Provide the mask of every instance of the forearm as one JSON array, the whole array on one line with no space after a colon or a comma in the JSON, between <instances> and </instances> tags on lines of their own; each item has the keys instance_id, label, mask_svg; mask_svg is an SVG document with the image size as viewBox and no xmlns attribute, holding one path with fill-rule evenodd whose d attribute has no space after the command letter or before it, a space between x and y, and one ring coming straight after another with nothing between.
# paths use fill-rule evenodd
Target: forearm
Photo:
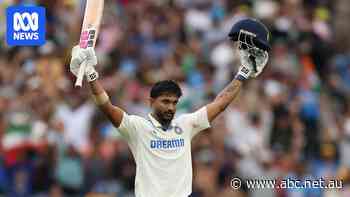
<instances>
[{"instance_id":1,"label":"forearm","mask_svg":"<svg viewBox=\"0 0 350 197\"><path fill-rule=\"evenodd\" d=\"M92 95L91 95L95 103L100 107L106 104L110 103L109 98L106 98L107 94L102 86L98 81L99 80L93 80L95 81L89 82L89 84L90 90Z\"/></svg>"},{"instance_id":2,"label":"forearm","mask_svg":"<svg viewBox=\"0 0 350 197\"><path fill-rule=\"evenodd\" d=\"M91 98L97 106L111 121L117 128L120 125L123 117L123 111L118 107L112 105L110 101L109 97L105 91L102 86L98 81L99 75L95 68L93 67L97 65L97 58L93 48L89 47L87 49L83 49L78 46L74 46L72 50L72 57L70 65L70 71L76 76L78 76L81 64L85 61L87 65L86 66L84 75L86 77L91 94Z\"/></svg>"},{"instance_id":3,"label":"forearm","mask_svg":"<svg viewBox=\"0 0 350 197\"><path fill-rule=\"evenodd\" d=\"M100 83L99 84L98 80L93 80L95 81L89 82L89 86L92 94L92 97L95 103L99 108L108 118L116 127L120 127L119 126L122 120L123 115L123 111L118 107L112 105L107 94Z\"/></svg>"},{"instance_id":4,"label":"forearm","mask_svg":"<svg viewBox=\"0 0 350 197\"><path fill-rule=\"evenodd\" d=\"M215 102L217 102L221 111L225 110L228 105L236 98L241 88L242 82L242 81L234 79L218 94L214 101Z\"/></svg>"},{"instance_id":5,"label":"forearm","mask_svg":"<svg viewBox=\"0 0 350 197\"><path fill-rule=\"evenodd\" d=\"M211 121L217 117L220 113L224 111L227 107L238 95L242 85L242 81L235 79L234 79L219 93L212 103L211 103L207 105L207 109L208 117L209 121Z\"/></svg>"},{"instance_id":6,"label":"forearm","mask_svg":"<svg viewBox=\"0 0 350 197\"><path fill-rule=\"evenodd\" d=\"M94 80L96 81L89 82L89 87L91 91L92 94L97 95L101 94L101 93L105 92L104 88L102 86L98 81L99 80Z\"/></svg>"}]
</instances>

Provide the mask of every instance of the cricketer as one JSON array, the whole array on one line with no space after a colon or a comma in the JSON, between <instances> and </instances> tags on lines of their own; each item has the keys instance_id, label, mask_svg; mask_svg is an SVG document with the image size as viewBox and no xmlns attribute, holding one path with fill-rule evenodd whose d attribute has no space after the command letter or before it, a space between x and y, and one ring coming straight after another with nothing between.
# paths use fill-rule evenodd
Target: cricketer
<instances>
[{"instance_id":1,"label":"cricketer","mask_svg":"<svg viewBox=\"0 0 350 197\"><path fill-rule=\"evenodd\" d=\"M152 112L146 117L142 117L135 115L131 115L111 103L108 96L98 80L99 75L94 67L97 63L97 58L93 48L83 49L76 45L72 50L72 57L70 67L70 71L77 77L81 65L85 60L86 66L85 75L92 93L92 98L98 107L109 119L118 130L126 141L132 153L136 163L135 197L188 197L192 191L192 175L191 142L192 138L201 131L210 127L211 123L237 96L244 82L251 78L257 77L263 70L268 60L269 38L269 33L266 27L257 20L248 18L240 21L234 24L229 34L229 38L233 41L238 43L238 48L241 65L232 81L218 94L214 100L193 113L184 114L174 118L176 110L176 106L182 94L181 89L177 83L171 80L159 81L151 88L149 101Z\"/></svg>"}]
</instances>

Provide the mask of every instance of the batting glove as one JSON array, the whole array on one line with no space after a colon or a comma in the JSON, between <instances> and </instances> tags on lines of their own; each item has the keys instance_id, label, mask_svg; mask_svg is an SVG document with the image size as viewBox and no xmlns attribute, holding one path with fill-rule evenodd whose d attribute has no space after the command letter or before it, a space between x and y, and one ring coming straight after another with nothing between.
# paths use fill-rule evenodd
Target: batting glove
<instances>
[{"instance_id":1,"label":"batting glove","mask_svg":"<svg viewBox=\"0 0 350 197\"><path fill-rule=\"evenodd\" d=\"M239 49L239 53L241 64L241 66L236 76L238 79L243 80L251 78L254 78L261 74L261 73L266 65L269 57L267 52L263 51L261 55L255 55L252 59L252 55L246 50Z\"/></svg>"},{"instance_id":2,"label":"batting glove","mask_svg":"<svg viewBox=\"0 0 350 197\"><path fill-rule=\"evenodd\" d=\"M85 72L84 74L89 82L93 81L97 79L98 79L98 74L94 67L95 66L97 65L97 57L96 57L94 49L90 47L85 49L81 48L77 45L73 47L72 52L72 56L70 64L70 70L77 78L79 71L80 67L84 61L86 63Z\"/></svg>"}]
</instances>

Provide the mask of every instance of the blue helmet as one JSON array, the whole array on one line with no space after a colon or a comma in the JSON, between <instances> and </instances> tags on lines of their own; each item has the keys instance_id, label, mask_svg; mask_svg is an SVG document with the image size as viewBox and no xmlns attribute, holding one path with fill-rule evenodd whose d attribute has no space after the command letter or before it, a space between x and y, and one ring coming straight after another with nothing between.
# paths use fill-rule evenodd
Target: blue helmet
<instances>
[{"instance_id":1,"label":"blue helmet","mask_svg":"<svg viewBox=\"0 0 350 197\"><path fill-rule=\"evenodd\" d=\"M270 49L269 38L270 34L269 31L265 25L256 19L247 18L241 20L234 24L230 31L229 36L232 41L238 41L244 45L242 46L255 47L267 51Z\"/></svg>"}]
</instances>

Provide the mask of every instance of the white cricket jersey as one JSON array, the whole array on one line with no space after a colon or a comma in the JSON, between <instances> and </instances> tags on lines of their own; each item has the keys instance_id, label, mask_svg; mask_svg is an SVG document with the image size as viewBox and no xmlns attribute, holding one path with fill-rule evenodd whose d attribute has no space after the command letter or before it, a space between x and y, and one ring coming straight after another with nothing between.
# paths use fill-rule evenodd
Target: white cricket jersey
<instances>
[{"instance_id":1,"label":"white cricket jersey","mask_svg":"<svg viewBox=\"0 0 350 197\"><path fill-rule=\"evenodd\" d=\"M136 162L135 197L188 197L192 191L192 171L191 148L191 139L200 131L210 127L205 106L196 112L182 115L172 120L171 125L167 131L161 130L161 124L149 114L147 118L141 117L124 113L123 118L118 130L127 141Z\"/></svg>"}]
</instances>

